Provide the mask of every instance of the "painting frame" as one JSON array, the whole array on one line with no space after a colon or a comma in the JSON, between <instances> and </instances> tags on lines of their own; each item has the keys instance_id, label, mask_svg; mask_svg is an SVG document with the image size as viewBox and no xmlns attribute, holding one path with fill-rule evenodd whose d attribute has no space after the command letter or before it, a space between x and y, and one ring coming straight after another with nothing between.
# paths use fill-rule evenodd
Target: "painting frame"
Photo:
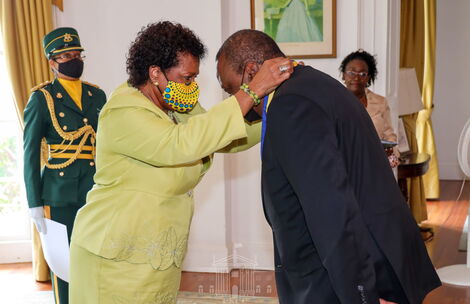
<instances>
[{"instance_id":1,"label":"painting frame","mask_svg":"<svg viewBox=\"0 0 470 304\"><path fill-rule=\"evenodd\" d=\"M319 58L337 58L337 38L337 24L336 11L337 5L336 0L322 0L322 41L302 42L282 42L276 41L284 53L290 58L302 59ZM264 4L270 0L250 0L251 22L251 28L270 34L269 32L265 30L265 8ZM276 40L271 33L271 37Z\"/></svg>"}]
</instances>

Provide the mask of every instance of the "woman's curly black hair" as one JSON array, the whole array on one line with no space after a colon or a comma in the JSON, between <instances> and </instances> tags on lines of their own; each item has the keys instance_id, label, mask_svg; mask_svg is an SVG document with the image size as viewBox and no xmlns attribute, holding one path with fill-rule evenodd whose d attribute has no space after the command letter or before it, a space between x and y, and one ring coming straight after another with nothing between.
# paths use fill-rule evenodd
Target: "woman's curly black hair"
<instances>
[{"instance_id":1,"label":"woman's curly black hair","mask_svg":"<svg viewBox=\"0 0 470 304\"><path fill-rule=\"evenodd\" d=\"M168 21L161 21L163 22L152 23L141 29L135 40L131 45L126 61L129 84L135 87L143 84L149 79L148 70L150 66L158 66L164 71L178 65L178 55L181 53L188 53L201 60L206 55L206 48L199 38L188 28L181 25L181 24Z\"/></svg>"},{"instance_id":2,"label":"woman's curly black hair","mask_svg":"<svg viewBox=\"0 0 470 304\"><path fill-rule=\"evenodd\" d=\"M358 49L360 50L351 53L344 58L341 64L339 69L341 73L345 73L346 67L349 62L356 59L364 61L367 64L368 68L368 73L370 77L368 82L367 85L370 86L375 80L377 76L378 71L377 70L377 63L375 57L369 53L361 49Z\"/></svg>"}]
</instances>

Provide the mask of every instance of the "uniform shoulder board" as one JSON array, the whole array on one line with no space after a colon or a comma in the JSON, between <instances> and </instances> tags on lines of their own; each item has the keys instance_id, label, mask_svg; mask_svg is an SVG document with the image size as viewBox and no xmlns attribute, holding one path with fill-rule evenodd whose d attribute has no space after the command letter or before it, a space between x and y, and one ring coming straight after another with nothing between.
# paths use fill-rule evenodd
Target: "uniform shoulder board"
<instances>
[{"instance_id":1,"label":"uniform shoulder board","mask_svg":"<svg viewBox=\"0 0 470 304\"><path fill-rule=\"evenodd\" d=\"M32 92L36 91L43 88L44 87L52 83L51 81L48 81L44 82L32 88L31 91Z\"/></svg>"},{"instance_id":2,"label":"uniform shoulder board","mask_svg":"<svg viewBox=\"0 0 470 304\"><path fill-rule=\"evenodd\" d=\"M90 86L92 86L99 89L99 86L88 82L87 81L83 81L81 82Z\"/></svg>"}]
</instances>

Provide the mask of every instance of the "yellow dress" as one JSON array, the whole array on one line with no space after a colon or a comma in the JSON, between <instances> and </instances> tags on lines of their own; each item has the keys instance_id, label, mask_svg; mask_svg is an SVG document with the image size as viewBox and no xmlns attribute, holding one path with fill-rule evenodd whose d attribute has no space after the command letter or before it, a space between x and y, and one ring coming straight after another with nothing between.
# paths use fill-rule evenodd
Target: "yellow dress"
<instances>
[{"instance_id":1,"label":"yellow dress","mask_svg":"<svg viewBox=\"0 0 470 304\"><path fill-rule=\"evenodd\" d=\"M185 255L193 208L192 191L209 168L214 151L236 152L250 147L260 141L260 123L249 125L245 123L236 99L232 97L219 103L207 112L199 105L187 114L175 114L179 123L175 124L169 117L137 90L126 83L117 88L100 113L97 146L95 185L88 195L86 204L77 214L71 245L70 304L94 303L175 304L180 281L181 267Z\"/></svg>"}]
</instances>

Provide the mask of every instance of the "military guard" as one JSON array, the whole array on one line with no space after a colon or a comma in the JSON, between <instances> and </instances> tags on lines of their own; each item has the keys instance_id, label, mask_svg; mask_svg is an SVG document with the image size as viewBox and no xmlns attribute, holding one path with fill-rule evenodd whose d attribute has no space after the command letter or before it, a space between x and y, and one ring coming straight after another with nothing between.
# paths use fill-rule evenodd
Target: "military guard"
<instances>
[{"instance_id":1,"label":"military guard","mask_svg":"<svg viewBox=\"0 0 470 304\"><path fill-rule=\"evenodd\" d=\"M97 129L98 115L106 100L105 93L95 85L80 80L84 66L82 48L77 30L70 28L57 28L45 36L43 40L44 52L55 75L55 79L41 84L34 88L24 112L24 176L28 202L32 218L40 233L47 233L44 221L44 210L51 219L66 225L70 242L74 220L78 209L85 204L87 192L92 188L95 169L95 133ZM56 303L64 304L68 303L68 283L52 275Z\"/></svg>"}]
</instances>

